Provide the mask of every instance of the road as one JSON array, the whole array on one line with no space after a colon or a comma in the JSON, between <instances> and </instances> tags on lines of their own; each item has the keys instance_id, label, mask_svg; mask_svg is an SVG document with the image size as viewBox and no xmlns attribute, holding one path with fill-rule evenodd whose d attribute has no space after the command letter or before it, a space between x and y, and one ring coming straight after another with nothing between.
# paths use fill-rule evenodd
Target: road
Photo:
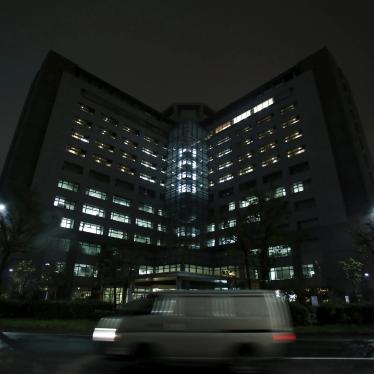
<instances>
[{"instance_id":1,"label":"road","mask_svg":"<svg viewBox=\"0 0 374 374\"><path fill-rule=\"evenodd\" d=\"M7 332L9 333L0 333L0 374L16 374L20 373L35 374L102 374L134 372L133 368L123 361L106 359L97 353L97 346L90 340L90 336L78 335L23 333ZM299 338L297 343L293 345L287 357L274 361L267 361L260 364L261 369L266 373L309 374L328 374L332 373L347 374L374 374L374 337L332 337L310 336ZM198 367L194 369L203 369L207 373L217 373L217 368L206 368ZM191 368L178 367L178 373L190 372ZM176 372L175 368L163 368L163 373L172 373ZM221 369L222 374L226 371ZM136 373L140 373L137 368Z\"/></svg>"}]
</instances>

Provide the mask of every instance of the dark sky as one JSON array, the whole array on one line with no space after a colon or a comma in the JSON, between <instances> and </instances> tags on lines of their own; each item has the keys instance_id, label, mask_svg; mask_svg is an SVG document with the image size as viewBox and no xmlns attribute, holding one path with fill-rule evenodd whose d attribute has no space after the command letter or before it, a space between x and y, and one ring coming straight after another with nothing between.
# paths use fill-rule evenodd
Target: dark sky
<instances>
[{"instance_id":1,"label":"dark sky","mask_svg":"<svg viewBox=\"0 0 374 374\"><path fill-rule=\"evenodd\" d=\"M74 1L2 0L0 4L0 167L1 171L30 84L48 50L52 49L72 60L83 68L158 110L162 110L173 102L203 102L215 109L219 109L280 73L323 46L329 48L346 74L351 86L373 153L374 135L374 94L374 38L373 6L371 1L316 0L310 1L250 0L244 1L196 0L100 0Z\"/></svg>"}]
</instances>

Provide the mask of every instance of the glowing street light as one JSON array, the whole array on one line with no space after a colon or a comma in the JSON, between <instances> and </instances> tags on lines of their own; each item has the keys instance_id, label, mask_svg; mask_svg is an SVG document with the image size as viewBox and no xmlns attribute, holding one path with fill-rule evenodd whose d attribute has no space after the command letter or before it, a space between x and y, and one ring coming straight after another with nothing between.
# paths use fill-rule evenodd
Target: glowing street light
<instances>
[{"instance_id":1,"label":"glowing street light","mask_svg":"<svg viewBox=\"0 0 374 374\"><path fill-rule=\"evenodd\" d=\"M0 203L0 213L2 213L6 211L6 205L2 203Z\"/></svg>"}]
</instances>

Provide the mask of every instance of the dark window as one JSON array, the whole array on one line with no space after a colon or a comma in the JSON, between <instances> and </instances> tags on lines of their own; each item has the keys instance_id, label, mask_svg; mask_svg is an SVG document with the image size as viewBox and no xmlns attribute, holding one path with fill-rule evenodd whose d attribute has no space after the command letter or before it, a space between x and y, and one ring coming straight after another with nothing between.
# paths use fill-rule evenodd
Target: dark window
<instances>
[{"instance_id":1,"label":"dark window","mask_svg":"<svg viewBox=\"0 0 374 374\"><path fill-rule=\"evenodd\" d=\"M126 182L122 180L118 179L116 179L115 184L116 186L128 191L133 191L134 189L134 185L132 183Z\"/></svg>"},{"instance_id":2,"label":"dark window","mask_svg":"<svg viewBox=\"0 0 374 374\"><path fill-rule=\"evenodd\" d=\"M233 195L234 191L234 190L232 187L224 190L219 191L219 193L218 193L220 198L229 196Z\"/></svg>"},{"instance_id":3,"label":"dark window","mask_svg":"<svg viewBox=\"0 0 374 374\"><path fill-rule=\"evenodd\" d=\"M97 181L105 183L110 183L110 176L107 175L96 171L90 170L89 173L89 177L96 180Z\"/></svg>"},{"instance_id":4,"label":"dark window","mask_svg":"<svg viewBox=\"0 0 374 374\"><path fill-rule=\"evenodd\" d=\"M240 183L239 186L239 190L242 191L249 191L254 189L256 185L256 180L252 180L244 183Z\"/></svg>"},{"instance_id":5,"label":"dark window","mask_svg":"<svg viewBox=\"0 0 374 374\"><path fill-rule=\"evenodd\" d=\"M276 172L263 176L263 182L266 183L271 183L277 181L282 178L282 171L277 171L279 172Z\"/></svg>"},{"instance_id":6,"label":"dark window","mask_svg":"<svg viewBox=\"0 0 374 374\"><path fill-rule=\"evenodd\" d=\"M83 166L71 162L65 161L64 162L62 168L63 170L78 174L83 174Z\"/></svg>"},{"instance_id":7,"label":"dark window","mask_svg":"<svg viewBox=\"0 0 374 374\"><path fill-rule=\"evenodd\" d=\"M291 175L292 175L304 172L308 170L309 170L309 163L307 162L302 162L304 163L297 164L293 166L289 167L289 171Z\"/></svg>"},{"instance_id":8,"label":"dark window","mask_svg":"<svg viewBox=\"0 0 374 374\"><path fill-rule=\"evenodd\" d=\"M297 222L297 225L298 229L306 229L317 225L318 221L318 218L309 218L311 219L302 220Z\"/></svg>"},{"instance_id":9,"label":"dark window","mask_svg":"<svg viewBox=\"0 0 374 374\"><path fill-rule=\"evenodd\" d=\"M295 202L294 205L296 211L300 211L310 209L312 209L316 207L316 203L314 198L309 198L311 199L307 199Z\"/></svg>"},{"instance_id":10,"label":"dark window","mask_svg":"<svg viewBox=\"0 0 374 374\"><path fill-rule=\"evenodd\" d=\"M145 196L147 196L153 198L155 197L155 191L152 190L141 186L139 186L139 193Z\"/></svg>"}]
</instances>

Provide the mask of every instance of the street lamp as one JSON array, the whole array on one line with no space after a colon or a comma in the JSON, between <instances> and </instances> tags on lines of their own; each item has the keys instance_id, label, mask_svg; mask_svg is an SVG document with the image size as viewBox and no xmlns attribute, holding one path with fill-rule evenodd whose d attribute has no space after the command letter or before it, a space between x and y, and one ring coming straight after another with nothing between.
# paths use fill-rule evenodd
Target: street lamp
<instances>
[{"instance_id":1,"label":"street lamp","mask_svg":"<svg viewBox=\"0 0 374 374\"><path fill-rule=\"evenodd\" d=\"M6 205L2 203L0 203L0 213L4 213L6 210Z\"/></svg>"}]
</instances>

